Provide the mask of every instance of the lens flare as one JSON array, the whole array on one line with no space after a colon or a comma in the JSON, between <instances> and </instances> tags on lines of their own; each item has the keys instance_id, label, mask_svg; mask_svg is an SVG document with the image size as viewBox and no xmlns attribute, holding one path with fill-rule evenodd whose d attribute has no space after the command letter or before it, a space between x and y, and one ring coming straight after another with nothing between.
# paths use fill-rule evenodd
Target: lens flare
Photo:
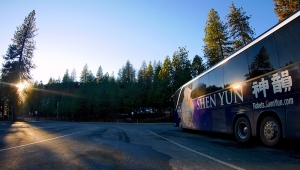
<instances>
[{"instance_id":1,"label":"lens flare","mask_svg":"<svg viewBox=\"0 0 300 170\"><path fill-rule=\"evenodd\" d=\"M20 83L16 85L19 91L23 91L24 87L25 88L27 84L26 82L21 82L23 83Z\"/></svg>"}]
</instances>

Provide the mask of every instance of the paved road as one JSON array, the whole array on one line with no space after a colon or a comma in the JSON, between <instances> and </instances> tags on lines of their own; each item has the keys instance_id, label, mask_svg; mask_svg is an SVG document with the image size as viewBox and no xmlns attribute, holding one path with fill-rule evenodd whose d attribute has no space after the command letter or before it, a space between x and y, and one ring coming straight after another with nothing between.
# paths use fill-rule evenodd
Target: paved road
<instances>
[{"instance_id":1,"label":"paved road","mask_svg":"<svg viewBox=\"0 0 300 170\"><path fill-rule=\"evenodd\" d=\"M29 123L21 122L0 122L0 165L1 169L123 169L127 170L136 169L161 169L165 170L170 169L300 169L300 148L298 145L299 141L284 141L278 148L267 148L261 145L257 140L253 140L250 144L238 144L231 135L190 131L186 132L180 132L170 124L138 124L104 123L86 123L64 122L46 121L48 122L33 122Z\"/></svg>"}]
</instances>

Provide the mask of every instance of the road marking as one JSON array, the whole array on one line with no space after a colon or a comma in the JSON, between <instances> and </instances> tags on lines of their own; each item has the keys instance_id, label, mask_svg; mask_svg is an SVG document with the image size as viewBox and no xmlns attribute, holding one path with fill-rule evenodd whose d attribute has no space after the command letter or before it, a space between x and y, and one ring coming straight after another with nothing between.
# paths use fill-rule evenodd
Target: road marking
<instances>
[{"instance_id":1,"label":"road marking","mask_svg":"<svg viewBox=\"0 0 300 170\"><path fill-rule=\"evenodd\" d=\"M77 132L73 133L72 133L65 135L60 136L48 139L37 142L35 142L27 144L17 146L3 149L0 149L0 152L14 149L23 147L32 145L45 142L61 138L69 136L80 133L87 131L89 131L97 128L99 127L95 127L95 128L90 129Z\"/></svg>"},{"instance_id":2,"label":"road marking","mask_svg":"<svg viewBox=\"0 0 300 170\"><path fill-rule=\"evenodd\" d=\"M175 142L166 138L155 133L151 131L147 130L149 132L161 138L174 144L190 151L198 154L202 156L217 162L230 167L238 170L244 170L244 169L231 164L220 160L215 158L202 153L189 148Z\"/></svg>"}]
</instances>

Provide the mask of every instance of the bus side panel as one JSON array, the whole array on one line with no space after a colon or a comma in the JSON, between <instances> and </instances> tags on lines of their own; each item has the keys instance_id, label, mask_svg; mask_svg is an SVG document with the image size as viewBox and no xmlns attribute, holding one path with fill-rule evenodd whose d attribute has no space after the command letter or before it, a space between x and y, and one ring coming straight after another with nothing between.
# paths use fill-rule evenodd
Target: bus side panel
<instances>
[{"instance_id":1,"label":"bus side panel","mask_svg":"<svg viewBox=\"0 0 300 170\"><path fill-rule=\"evenodd\" d=\"M285 105L286 111L286 126L284 130L285 136L287 138L300 138L300 92L300 64L298 64L288 69L289 71L289 75L291 76L292 80L292 85L291 90L292 94L285 96L282 100L282 104Z\"/></svg>"},{"instance_id":2,"label":"bus side panel","mask_svg":"<svg viewBox=\"0 0 300 170\"><path fill-rule=\"evenodd\" d=\"M196 106L195 108L193 118L193 125L194 129L201 130L210 131L211 129L212 124L210 123L212 123L211 118L211 111L208 109L202 109L198 110ZM194 100L194 104L196 101L197 100Z\"/></svg>"},{"instance_id":3,"label":"bus side panel","mask_svg":"<svg viewBox=\"0 0 300 170\"><path fill-rule=\"evenodd\" d=\"M300 107L300 98L299 94L293 96L293 104L289 105L286 106L286 123L285 132L286 138L300 138L300 111L299 113Z\"/></svg>"},{"instance_id":4,"label":"bus side panel","mask_svg":"<svg viewBox=\"0 0 300 170\"><path fill-rule=\"evenodd\" d=\"M286 108L286 126L284 130L286 136L284 137L289 138L300 138L300 98L299 94L300 90L300 64L296 64L291 68L289 70L290 75L292 78L293 82L292 86L292 90L294 94L290 95L289 95L282 100L282 101Z\"/></svg>"}]
</instances>

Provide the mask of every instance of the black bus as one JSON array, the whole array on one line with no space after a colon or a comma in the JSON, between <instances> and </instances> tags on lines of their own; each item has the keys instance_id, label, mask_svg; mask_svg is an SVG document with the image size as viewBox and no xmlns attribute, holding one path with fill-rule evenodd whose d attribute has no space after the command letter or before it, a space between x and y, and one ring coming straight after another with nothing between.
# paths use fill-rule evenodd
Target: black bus
<instances>
[{"instance_id":1,"label":"black bus","mask_svg":"<svg viewBox=\"0 0 300 170\"><path fill-rule=\"evenodd\" d=\"M175 109L174 120L174 126L181 130L186 129L191 129L216 132L221 132L234 134L238 142L247 142L253 136L259 136L264 145L273 146L277 144L281 138L300 138L300 49L300 10L288 18L274 26L256 39L230 56L203 73L188 82L182 86L175 92L173 101Z\"/></svg>"}]
</instances>

